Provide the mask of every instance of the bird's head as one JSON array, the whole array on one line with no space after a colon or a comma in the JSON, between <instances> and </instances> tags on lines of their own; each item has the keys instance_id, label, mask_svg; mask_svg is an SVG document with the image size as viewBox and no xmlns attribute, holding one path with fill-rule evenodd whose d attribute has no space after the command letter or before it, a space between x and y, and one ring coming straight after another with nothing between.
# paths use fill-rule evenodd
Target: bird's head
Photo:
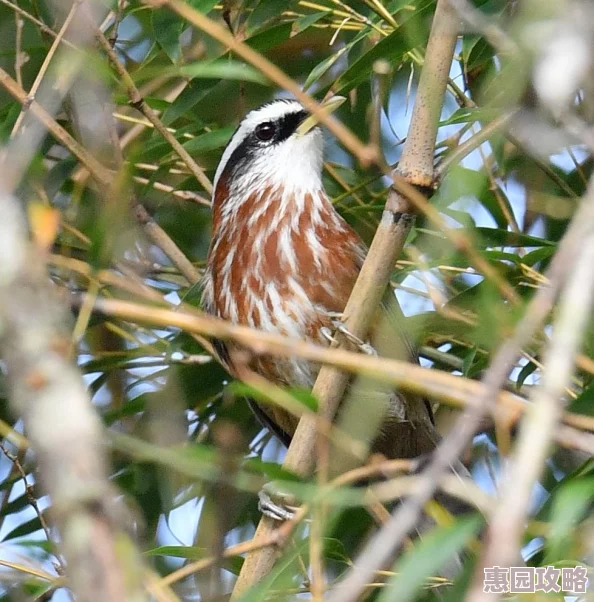
<instances>
[{"instance_id":1,"label":"bird's head","mask_svg":"<svg viewBox=\"0 0 594 602\"><path fill-rule=\"evenodd\" d=\"M317 117L308 113L300 103L294 100L278 99L248 113L235 132L222 157L216 172L214 183L216 201L219 191L224 188L226 195L241 195L267 189L279 189L297 191L316 191L320 189L323 158L323 138ZM331 112L345 100L341 97L335 97L323 105L325 112Z\"/></svg>"}]
</instances>

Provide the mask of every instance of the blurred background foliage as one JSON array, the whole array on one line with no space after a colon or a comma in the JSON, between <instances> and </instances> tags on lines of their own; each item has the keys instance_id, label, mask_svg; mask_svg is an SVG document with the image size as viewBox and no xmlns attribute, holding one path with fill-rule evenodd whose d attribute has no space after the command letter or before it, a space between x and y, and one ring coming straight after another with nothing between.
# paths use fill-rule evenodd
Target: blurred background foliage
<instances>
[{"instance_id":1,"label":"blurred background foliage","mask_svg":"<svg viewBox=\"0 0 594 602\"><path fill-rule=\"evenodd\" d=\"M494 284L475 272L466 254L420 216L391 279L416 338L423 364L476 380L486 370L493 350L508 336L526 302L545 281L543 275L592 174L592 157L581 139L568 135L539 103L530 75L566 2L477 0L467 8L498 28L499 38L468 26L459 40L439 132L436 162L447 159L458 146L510 110L517 111L513 129L496 129L490 139L448 169L431 201L452 228L460 228L521 298L520 309L511 307ZM227 594L242 562L237 556L188 577L174 574L184 563L207 557L250 538L259 517L255 493L270 478L292 479L277 467L285 450L253 418L238 387L197 339L174 328L157 328L95 315L87 305L73 315L73 339L79 365L108 433L115 481L135 515L135 531L143 549L161 576L169 576L179 600L209 599ZM123 84L103 50L93 43L86 48L57 53L43 76L42 86L53 86L73 53L85 52L81 69L55 118L105 166L117 169L120 163L113 143L119 140L122 162L111 195L102 194L69 149L47 135L18 187L36 242L45 249L50 276L58 289L145 303L160 297L169 303L199 305L199 286L187 280L135 218L132 200L139 202L200 271L209 246L210 196L170 145L132 104ZM433 0L234 0L188 0L193 7L230 28L234 35L275 63L319 100L330 91L349 97L337 115L361 140L379 143L390 165L397 163L406 134L435 4ZM145 100L209 178L242 115L280 93L264 75L170 11L134 0L104 1L93 8L101 14L102 29ZM50 502L36 489L35 456L5 441L0 462L0 574L5 599L65 599L56 539L45 519ZM588 515L594 493L591 462L581 453L556 450L534 499L534 513L524 535L529 565L586 563L592 552L592 522ZM371 593L382 598L401 592L399 599L462 599L477 548L475 523L445 521L433 538L406 552L413 557L397 576L379 575ZM71 7L66 0L0 0L0 65L29 92ZM387 196L387 179L361 166L329 136L324 183L338 210L369 244ZM334 495L323 542L331 580L338 577L348 566L370 519L356 490L345 488ZM260 599L308 592L308 529L298 531L273 576L255 595ZM467 461L478 484L493 494L504 453L490 430L477 438ZM570 410L592 417L593 337L589 330L576 377L565 393ZM527 347L508 387L523 396L540 381L540 352L548 328ZM467 546L467 565L453 585L436 577L439 559ZM21 105L0 89L0 138L7 143L21 110ZM587 123L592 117L592 99L585 83L575 99L575 110ZM0 410L3 433L23 428L3 398ZM457 411L446 407L437 410L438 423L445 433ZM502 51L501 35L517 52Z\"/></svg>"}]
</instances>

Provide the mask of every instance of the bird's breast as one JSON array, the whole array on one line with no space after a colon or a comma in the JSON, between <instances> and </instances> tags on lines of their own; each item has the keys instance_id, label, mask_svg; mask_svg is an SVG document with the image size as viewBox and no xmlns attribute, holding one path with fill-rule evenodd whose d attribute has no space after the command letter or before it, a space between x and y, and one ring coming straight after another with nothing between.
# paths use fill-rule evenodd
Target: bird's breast
<instances>
[{"instance_id":1,"label":"bird's breast","mask_svg":"<svg viewBox=\"0 0 594 602\"><path fill-rule=\"evenodd\" d=\"M215 221L205 283L205 305L209 311L226 320L269 332L274 332L298 339L325 343L321 328L331 325L331 313L343 310L358 273L363 257L363 246L358 236L337 213L324 194L304 194L299 198L287 199L286 194L269 192L237 207L232 219ZM310 363L295 359L262 358L256 362L255 369L264 376L294 386L310 387L318 369Z\"/></svg>"}]
</instances>

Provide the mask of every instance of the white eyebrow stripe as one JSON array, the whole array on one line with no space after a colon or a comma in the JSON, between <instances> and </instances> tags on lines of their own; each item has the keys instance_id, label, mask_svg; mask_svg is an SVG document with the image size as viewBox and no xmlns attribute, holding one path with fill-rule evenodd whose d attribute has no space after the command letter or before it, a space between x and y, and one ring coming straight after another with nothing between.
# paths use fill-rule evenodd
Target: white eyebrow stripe
<instances>
[{"instance_id":1,"label":"white eyebrow stripe","mask_svg":"<svg viewBox=\"0 0 594 602\"><path fill-rule=\"evenodd\" d=\"M293 100L276 100L248 113L239 126L225 150L216 171L213 183L214 189L214 196L218 182L232 154L243 141L254 129L257 124L267 121L273 121L284 115L293 113L304 110L302 105L298 102Z\"/></svg>"}]
</instances>

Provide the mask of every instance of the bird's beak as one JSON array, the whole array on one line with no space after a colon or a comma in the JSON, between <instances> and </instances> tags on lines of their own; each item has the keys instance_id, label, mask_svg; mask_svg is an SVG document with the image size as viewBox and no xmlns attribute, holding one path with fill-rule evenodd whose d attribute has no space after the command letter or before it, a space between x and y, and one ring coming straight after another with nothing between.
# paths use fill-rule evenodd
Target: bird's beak
<instances>
[{"instance_id":1,"label":"bird's beak","mask_svg":"<svg viewBox=\"0 0 594 602\"><path fill-rule=\"evenodd\" d=\"M303 121L298 127L296 131L298 136L303 136L313 129L316 126L321 122L318 116L312 114ZM323 112L328 115L333 112L345 102L346 98L342 96L335 96L321 103L321 105Z\"/></svg>"}]
</instances>

